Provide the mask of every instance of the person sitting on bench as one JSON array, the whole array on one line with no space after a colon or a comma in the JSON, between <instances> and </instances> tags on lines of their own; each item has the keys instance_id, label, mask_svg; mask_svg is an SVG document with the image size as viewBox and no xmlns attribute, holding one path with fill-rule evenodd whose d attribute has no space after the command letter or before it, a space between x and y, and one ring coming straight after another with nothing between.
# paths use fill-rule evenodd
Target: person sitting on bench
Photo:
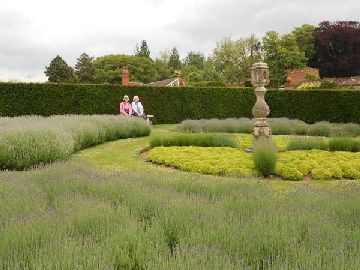
<instances>
[{"instance_id":1,"label":"person sitting on bench","mask_svg":"<svg viewBox=\"0 0 360 270\"><path fill-rule=\"evenodd\" d=\"M144 110L143 106L139 100L139 98L138 96L134 96L132 104L132 107L133 115L137 117L141 117L145 119L147 119L147 117L145 113L144 114Z\"/></svg>"},{"instance_id":2,"label":"person sitting on bench","mask_svg":"<svg viewBox=\"0 0 360 270\"><path fill-rule=\"evenodd\" d=\"M120 103L120 114L124 116L131 117L133 113L132 107L130 103L129 102L129 98L126 94L123 99L123 102Z\"/></svg>"}]
</instances>

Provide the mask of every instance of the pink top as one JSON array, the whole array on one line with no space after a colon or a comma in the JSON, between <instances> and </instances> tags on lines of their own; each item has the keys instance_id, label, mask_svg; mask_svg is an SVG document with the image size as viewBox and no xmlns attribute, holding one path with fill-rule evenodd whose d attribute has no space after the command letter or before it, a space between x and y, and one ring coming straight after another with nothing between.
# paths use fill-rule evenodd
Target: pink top
<instances>
[{"instance_id":1,"label":"pink top","mask_svg":"<svg viewBox=\"0 0 360 270\"><path fill-rule=\"evenodd\" d=\"M120 105L120 114L125 115L132 115L132 107L130 103L121 102Z\"/></svg>"}]
</instances>

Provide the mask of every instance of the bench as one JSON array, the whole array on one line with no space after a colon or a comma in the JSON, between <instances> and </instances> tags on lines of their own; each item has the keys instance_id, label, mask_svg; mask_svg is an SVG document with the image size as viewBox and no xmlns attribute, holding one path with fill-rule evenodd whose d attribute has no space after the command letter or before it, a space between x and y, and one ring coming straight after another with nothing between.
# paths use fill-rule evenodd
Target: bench
<instances>
[{"instance_id":1,"label":"bench","mask_svg":"<svg viewBox=\"0 0 360 270\"><path fill-rule=\"evenodd\" d=\"M147 120L150 124L151 123L150 119L154 117L154 115L147 115Z\"/></svg>"}]
</instances>

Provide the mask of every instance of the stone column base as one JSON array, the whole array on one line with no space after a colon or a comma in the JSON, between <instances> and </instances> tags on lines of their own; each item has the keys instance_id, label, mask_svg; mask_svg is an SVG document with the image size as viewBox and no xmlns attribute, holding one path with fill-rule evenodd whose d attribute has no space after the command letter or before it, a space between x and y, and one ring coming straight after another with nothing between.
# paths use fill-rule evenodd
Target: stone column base
<instances>
[{"instance_id":1,"label":"stone column base","mask_svg":"<svg viewBox=\"0 0 360 270\"><path fill-rule=\"evenodd\" d=\"M269 125L266 121L266 118L262 119L256 119L254 130L253 134L255 139L266 138L270 138L271 134L272 134L271 129Z\"/></svg>"}]
</instances>

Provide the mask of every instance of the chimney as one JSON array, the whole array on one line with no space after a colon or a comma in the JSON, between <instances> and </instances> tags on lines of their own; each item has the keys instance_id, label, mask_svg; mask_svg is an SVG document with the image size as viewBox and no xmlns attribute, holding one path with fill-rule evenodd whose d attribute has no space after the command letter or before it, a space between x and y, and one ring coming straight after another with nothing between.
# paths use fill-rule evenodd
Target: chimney
<instances>
[{"instance_id":1,"label":"chimney","mask_svg":"<svg viewBox=\"0 0 360 270\"><path fill-rule=\"evenodd\" d=\"M179 75L178 79L179 77L179 86L185 86L185 81L183 75Z\"/></svg>"},{"instance_id":2,"label":"chimney","mask_svg":"<svg viewBox=\"0 0 360 270\"><path fill-rule=\"evenodd\" d=\"M128 86L129 84L129 72L127 66L124 66L123 70L122 71L122 81L121 79L122 86Z\"/></svg>"}]
</instances>

